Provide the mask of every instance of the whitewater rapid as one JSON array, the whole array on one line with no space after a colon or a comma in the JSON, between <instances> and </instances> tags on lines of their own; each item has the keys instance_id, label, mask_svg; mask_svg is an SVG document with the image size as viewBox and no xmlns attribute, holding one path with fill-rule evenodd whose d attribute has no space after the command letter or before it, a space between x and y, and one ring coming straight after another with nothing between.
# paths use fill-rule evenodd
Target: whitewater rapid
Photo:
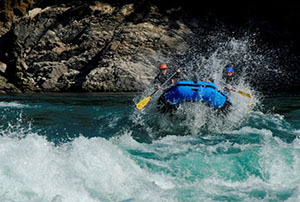
<instances>
[{"instance_id":1,"label":"whitewater rapid","mask_svg":"<svg viewBox=\"0 0 300 202\"><path fill-rule=\"evenodd\" d=\"M151 144L136 142L128 131L121 136L117 136L109 140L100 137L94 138L79 137L68 143L56 146L38 134L30 133L24 138L0 136L0 201L141 201L160 201L239 200L248 201L273 200L283 200L296 201L300 199L300 178L298 174L300 167L300 141L297 137L293 142L287 143L274 136L271 130L246 127L222 135L212 134L200 138L192 136L169 136L155 141Z\"/></svg>"},{"instance_id":2,"label":"whitewater rapid","mask_svg":"<svg viewBox=\"0 0 300 202\"><path fill-rule=\"evenodd\" d=\"M226 116L218 116L209 108L202 104L188 103L181 106L173 115L161 114L156 110L156 99L161 95L157 94L143 111L135 109L135 103L152 92L153 88L149 87L145 92L136 96L117 96L101 94L80 94L4 95L0 97L0 201L38 201L60 202L87 201L131 201L292 201L300 201L300 110L300 98L296 96L279 95L268 98L253 90L247 82L246 76L252 68L271 67L263 56L249 51L249 41L232 39L218 44L215 51L208 56L195 53L192 60L186 59L185 67L193 67L193 71L200 79L206 71L220 87L222 70L226 64L233 61L239 69L240 80L236 88L254 96L251 100L236 93L230 95L233 106L232 111ZM183 71L181 75L191 78L187 71Z\"/></svg>"}]
</instances>

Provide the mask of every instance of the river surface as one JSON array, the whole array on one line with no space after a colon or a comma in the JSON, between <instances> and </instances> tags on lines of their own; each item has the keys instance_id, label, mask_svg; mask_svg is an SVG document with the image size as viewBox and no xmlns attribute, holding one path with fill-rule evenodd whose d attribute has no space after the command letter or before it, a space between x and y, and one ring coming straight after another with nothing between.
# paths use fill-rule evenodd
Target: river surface
<instances>
[{"instance_id":1,"label":"river surface","mask_svg":"<svg viewBox=\"0 0 300 202\"><path fill-rule=\"evenodd\" d=\"M211 201L300 201L300 95L279 94L266 96L257 95L251 100L238 94L232 94L235 105L234 110L226 116L220 116L201 103L188 103L179 108L173 115L161 114L155 110L155 96L142 112L136 109L135 105L144 95L114 94L40 94L36 95L0 95L0 201L49 201L54 202L71 201Z\"/></svg>"}]
</instances>

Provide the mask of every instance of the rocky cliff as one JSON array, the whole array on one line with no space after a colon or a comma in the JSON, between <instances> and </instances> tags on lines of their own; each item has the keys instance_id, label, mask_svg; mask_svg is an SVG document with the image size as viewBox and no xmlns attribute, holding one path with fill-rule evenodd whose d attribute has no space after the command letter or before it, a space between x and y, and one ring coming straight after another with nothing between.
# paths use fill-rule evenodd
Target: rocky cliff
<instances>
[{"instance_id":1,"label":"rocky cliff","mask_svg":"<svg viewBox=\"0 0 300 202\"><path fill-rule=\"evenodd\" d=\"M188 47L185 41L186 36L191 34L190 30L183 24L178 21L176 28L169 28L170 20L159 13L156 7L151 7L147 13L136 13L134 4L125 4L121 6L113 6L106 3L96 2L91 4L83 3L79 5L36 8L29 11L27 15L20 19L9 32L2 37L1 44L1 55L4 60L1 64L2 82L2 91L23 92L74 91L136 91L144 89L156 73L158 62L165 61L167 55L176 52L185 51Z\"/></svg>"},{"instance_id":2,"label":"rocky cliff","mask_svg":"<svg viewBox=\"0 0 300 202\"><path fill-rule=\"evenodd\" d=\"M0 25L1 29L0 36L0 92L77 92L82 91L86 92L105 91L140 91L147 87L157 72L157 66L161 63L167 62L173 66L178 65L171 58L183 56L188 50L194 49L192 39L196 37L201 38L201 47L209 50L209 45L215 38L207 34L212 26L220 25L219 20L229 24L232 29L228 31L233 33L242 25L248 25L248 30L260 28L262 32L262 38L274 45L285 43L296 34L293 25L285 29L284 21L275 20L277 27L272 24L275 15L265 22L257 19L259 12L252 7L234 14L228 14L220 7L208 7L196 9L188 2L169 5L167 2L150 1L88 1L84 2L72 0L58 1L38 1L22 0L10 1L4 0L0 6ZM297 87L297 73L292 80L292 87ZM292 42L299 44L295 37ZM272 25L273 27L266 29L266 25ZM288 30L288 35L280 30ZM294 46L294 53L299 50ZM256 15L252 16L253 8ZM298 64L298 57L295 63ZM278 42L279 38L282 43Z\"/></svg>"}]
</instances>

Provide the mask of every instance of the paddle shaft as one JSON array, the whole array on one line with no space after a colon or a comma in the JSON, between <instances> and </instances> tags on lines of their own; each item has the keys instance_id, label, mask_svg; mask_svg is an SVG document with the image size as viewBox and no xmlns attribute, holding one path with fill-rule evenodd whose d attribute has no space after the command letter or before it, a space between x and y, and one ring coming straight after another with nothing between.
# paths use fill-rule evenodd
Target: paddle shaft
<instances>
[{"instance_id":1,"label":"paddle shaft","mask_svg":"<svg viewBox=\"0 0 300 202\"><path fill-rule=\"evenodd\" d=\"M170 77L171 78L169 78L162 84L161 85L162 87L172 79L177 73L178 72L174 72ZM156 92L160 90L161 89L156 89L150 96L150 97L154 95Z\"/></svg>"},{"instance_id":2,"label":"paddle shaft","mask_svg":"<svg viewBox=\"0 0 300 202\"><path fill-rule=\"evenodd\" d=\"M246 93L246 92L239 90L234 89L236 88L232 88L231 91L238 93L245 96L249 98L253 98L252 97L250 93ZM227 86L227 87L231 85L224 83L226 82L221 82L222 84Z\"/></svg>"},{"instance_id":3,"label":"paddle shaft","mask_svg":"<svg viewBox=\"0 0 300 202\"><path fill-rule=\"evenodd\" d=\"M150 96L149 96L143 99L139 102L137 103L136 107L141 110L142 109L147 105L151 98L151 96L152 96L160 89L155 90ZM162 84L160 85L163 86L174 77L174 76L178 73L176 72L169 77L171 78L169 78Z\"/></svg>"}]
</instances>

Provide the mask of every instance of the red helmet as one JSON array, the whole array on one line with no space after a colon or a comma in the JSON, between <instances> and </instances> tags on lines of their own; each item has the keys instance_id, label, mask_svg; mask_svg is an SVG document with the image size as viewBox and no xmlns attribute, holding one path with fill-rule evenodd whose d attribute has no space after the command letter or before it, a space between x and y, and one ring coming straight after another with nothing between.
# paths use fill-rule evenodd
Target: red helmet
<instances>
[{"instance_id":1,"label":"red helmet","mask_svg":"<svg viewBox=\"0 0 300 202\"><path fill-rule=\"evenodd\" d=\"M167 65L165 64L161 64L160 67L161 71L163 69L168 69Z\"/></svg>"}]
</instances>

